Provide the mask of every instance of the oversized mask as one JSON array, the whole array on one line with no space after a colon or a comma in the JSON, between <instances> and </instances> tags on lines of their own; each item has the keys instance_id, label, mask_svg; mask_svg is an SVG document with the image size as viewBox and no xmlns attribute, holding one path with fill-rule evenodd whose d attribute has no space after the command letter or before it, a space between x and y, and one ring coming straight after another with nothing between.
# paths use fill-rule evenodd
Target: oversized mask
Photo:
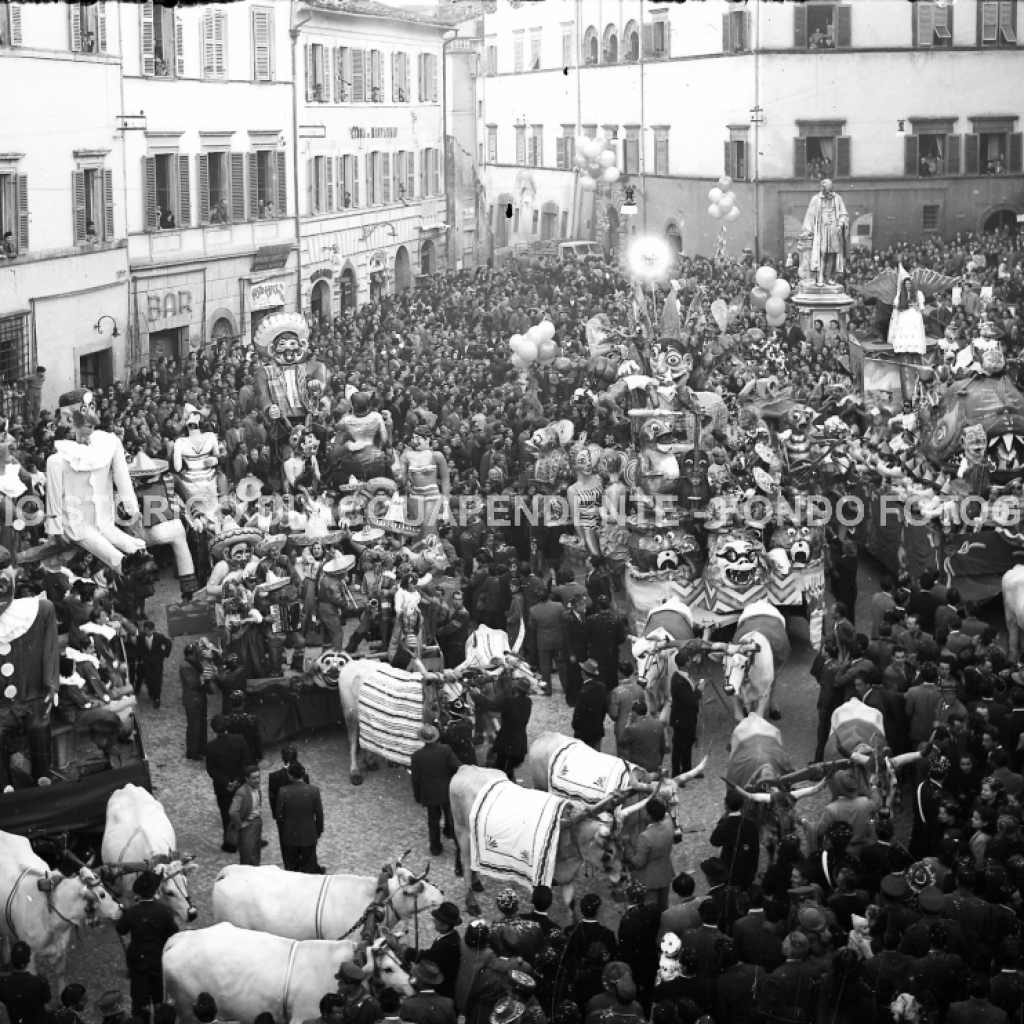
<instances>
[{"instance_id":1,"label":"oversized mask","mask_svg":"<svg viewBox=\"0 0 1024 1024\"><path fill-rule=\"evenodd\" d=\"M739 611L752 602L767 597L767 559L764 547L761 542L745 531L728 531L714 537L709 543L707 564L704 575L708 606L715 611Z\"/></svg>"},{"instance_id":2,"label":"oversized mask","mask_svg":"<svg viewBox=\"0 0 1024 1024\"><path fill-rule=\"evenodd\" d=\"M294 365L305 360L308 354L308 344L301 339L293 332L287 331L280 334L270 346L270 351L274 361L278 364L283 366Z\"/></svg>"},{"instance_id":3,"label":"oversized mask","mask_svg":"<svg viewBox=\"0 0 1024 1024\"><path fill-rule=\"evenodd\" d=\"M652 344L652 370L662 386L677 386L688 381L693 369L693 356L684 350L680 342L671 338L662 338Z\"/></svg>"}]
</instances>

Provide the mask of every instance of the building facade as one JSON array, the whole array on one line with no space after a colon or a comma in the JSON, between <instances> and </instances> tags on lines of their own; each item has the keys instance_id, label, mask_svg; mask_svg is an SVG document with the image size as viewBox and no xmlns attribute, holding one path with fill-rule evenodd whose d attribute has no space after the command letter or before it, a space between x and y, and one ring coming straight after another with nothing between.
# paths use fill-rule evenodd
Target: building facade
<instances>
[{"instance_id":1,"label":"building facade","mask_svg":"<svg viewBox=\"0 0 1024 1024\"><path fill-rule=\"evenodd\" d=\"M340 309L367 302L379 295L412 289L417 277L445 269L447 228L443 152L443 45L448 26L432 16L365 0L311 0L298 6L300 81L298 126L302 261L302 308L318 319L332 319Z\"/></svg>"},{"instance_id":2,"label":"building facade","mask_svg":"<svg viewBox=\"0 0 1024 1024\"><path fill-rule=\"evenodd\" d=\"M79 385L107 385L124 371L124 338L128 327L127 240L122 142L113 127L119 108L121 38L113 4L58 4L7 3L0 5L0 96L6 97L0 117L0 232L3 236L0 275L0 412L17 411L9 393L14 382L41 364L48 369L42 396L43 407L54 411L60 394Z\"/></svg>"},{"instance_id":3,"label":"building facade","mask_svg":"<svg viewBox=\"0 0 1024 1024\"><path fill-rule=\"evenodd\" d=\"M1024 116L1024 58L1017 37L1020 0L978 0L865 3L831 0L785 3L723 0L662 6L635 0L557 0L553 3L502 5L485 16L478 126L483 140L483 177L495 247L560 237L600 238L611 249L635 232L663 234L675 248L692 253L713 253L723 225L709 216L707 194L723 173L733 177L740 217L726 227L729 252L751 245L776 256L793 245L809 198L823 173L830 173L851 214L853 243L881 249L897 240L977 231L1012 222L1024 209L1021 120ZM605 140L622 175L614 186L587 193L580 187L573 139L580 134ZM631 188L638 214L621 215L627 185Z\"/></svg>"},{"instance_id":4,"label":"building facade","mask_svg":"<svg viewBox=\"0 0 1024 1024\"><path fill-rule=\"evenodd\" d=\"M127 359L133 366L165 358L179 359L218 341L248 343L258 322L270 312L296 309L297 230L293 165L293 110L289 3L275 1L166 7L148 1L138 4L107 4L116 11L123 46L124 138L131 320Z\"/></svg>"}]
</instances>

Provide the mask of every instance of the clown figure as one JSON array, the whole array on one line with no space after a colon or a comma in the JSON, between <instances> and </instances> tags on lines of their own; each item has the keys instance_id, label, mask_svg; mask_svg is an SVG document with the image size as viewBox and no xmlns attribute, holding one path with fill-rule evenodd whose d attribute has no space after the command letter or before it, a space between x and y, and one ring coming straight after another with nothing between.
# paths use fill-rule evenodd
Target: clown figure
<instances>
[{"instance_id":1,"label":"clown figure","mask_svg":"<svg viewBox=\"0 0 1024 1024\"><path fill-rule=\"evenodd\" d=\"M256 372L254 381L258 408L269 414L270 406L276 406L282 416L289 420L293 426L303 425L309 413L317 411L329 379L326 365L310 358L309 327L300 313L275 313L261 321L254 335L254 347L264 363Z\"/></svg>"},{"instance_id":2,"label":"clown figure","mask_svg":"<svg viewBox=\"0 0 1024 1024\"><path fill-rule=\"evenodd\" d=\"M75 439L55 441L55 452L47 461L46 527L48 535L79 544L119 573L124 556L145 550L145 542L124 532L116 524L116 506L119 501L128 517L136 516L137 504L125 453L120 439L113 434L97 429L99 422L93 392L86 390L79 390L63 395L60 400L62 412L70 412Z\"/></svg>"}]
</instances>

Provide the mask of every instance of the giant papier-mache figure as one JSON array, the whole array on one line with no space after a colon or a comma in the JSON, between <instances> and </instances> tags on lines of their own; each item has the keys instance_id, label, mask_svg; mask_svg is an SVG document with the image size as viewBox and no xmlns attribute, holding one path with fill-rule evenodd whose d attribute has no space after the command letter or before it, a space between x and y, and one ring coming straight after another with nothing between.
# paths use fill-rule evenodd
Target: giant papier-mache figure
<instances>
[{"instance_id":1,"label":"giant papier-mache figure","mask_svg":"<svg viewBox=\"0 0 1024 1024\"><path fill-rule=\"evenodd\" d=\"M447 460L444 455L430 447L431 430L425 424L416 428L410 447L404 451L394 467L397 481L406 495L407 521L420 529L420 537L437 536L440 524L450 519L450 474Z\"/></svg>"},{"instance_id":2,"label":"giant papier-mache figure","mask_svg":"<svg viewBox=\"0 0 1024 1024\"><path fill-rule=\"evenodd\" d=\"M317 410L324 395L329 378L327 367L322 362L310 358L309 328L301 313L274 313L261 320L254 334L254 346L264 364L255 373L256 401L262 412L269 414L274 407L295 426L305 423L307 415Z\"/></svg>"},{"instance_id":3,"label":"giant papier-mache figure","mask_svg":"<svg viewBox=\"0 0 1024 1024\"><path fill-rule=\"evenodd\" d=\"M70 414L75 439L55 441L55 453L47 459L46 528L49 536L80 545L119 573L124 557L146 549L146 542L122 530L117 523L117 507L119 502L128 519L136 517L138 507L125 453L120 438L100 429L93 393L83 389L67 393L60 398L61 412Z\"/></svg>"},{"instance_id":4,"label":"giant papier-mache figure","mask_svg":"<svg viewBox=\"0 0 1024 1024\"><path fill-rule=\"evenodd\" d=\"M59 649L55 607L50 601L38 597L15 598L16 573L11 554L0 546L0 785L6 785L12 742L20 734L24 734L28 742L33 777L39 779L48 773L51 761L51 739L49 715L59 689Z\"/></svg>"}]
</instances>

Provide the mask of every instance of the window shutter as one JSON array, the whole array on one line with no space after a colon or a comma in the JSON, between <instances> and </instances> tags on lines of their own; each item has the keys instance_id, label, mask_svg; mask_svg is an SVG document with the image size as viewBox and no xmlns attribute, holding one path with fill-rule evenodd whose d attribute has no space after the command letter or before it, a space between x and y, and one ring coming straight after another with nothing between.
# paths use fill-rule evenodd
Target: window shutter
<instances>
[{"instance_id":1,"label":"window shutter","mask_svg":"<svg viewBox=\"0 0 1024 1024\"><path fill-rule=\"evenodd\" d=\"M999 23L999 15L1000 3L996 0L984 0L980 6L981 30L981 43L998 43Z\"/></svg>"},{"instance_id":2,"label":"window shutter","mask_svg":"<svg viewBox=\"0 0 1024 1024\"><path fill-rule=\"evenodd\" d=\"M146 0L140 5L141 31L142 74L152 76L155 72L154 14L154 6L151 0Z\"/></svg>"},{"instance_id":3,"label":"window shutter","mask_svg":"<svg viewBox=\"0 0 1024 1024\"><path fill-rule=\"evenodd\" d=\"M415 170L415 152L410 150L407 154L407 161L406 192L407 198L411 199L415 197L416 193Z\"/></svg>"},{"instance_id":4,"label":"window shutter","mask_svg":"<svg viewBox=\"0 0 1024 1024\"><path fill-rule=\"evenodd\" d=\"M381 173L382 183L382 200L385 206L391 203L391 166L390 154L385 152L381 156L381 161L382 169Z\"/></svg>"},{"instance_id":5,"label":"window shutter","mask_svg":"<svg viewBox=\"0 0 1024 1024\"><path fill-rule=\"evenodd\" d=\"M523 55L524 41L521 35L515 37L514 44L514 70L517 74L523 70Z\"/></svg>"},{"instance_id":6,"label":"window shutter","mask_svg":"<svg viewBox=\"0 0 1024 1024\"><path fill-rule=\"evenodd\" d=\"M913 4L911 8L914 15L913 23L914 31L914 46L932 46L934 35L934 22L933 17L935 9L931 2Z\"/></svg>"},{"instance_id":7,"label":"window shutter","mask_svg":"<svg viewBox=\"0 0 1024 1024\"><path fill-rule=\"evenodd\" d=\"M435 53L430 56L430 102L438 102L438 58Z\"/></svg>"},{"instance_id":8,"label":"window shutter","mask_svg":"<svg viewBox=\"0 0 1024 1024\"><path fill-rule=\"evenodd\" d=\"M115 238L114 209L113 174L112 169L104 169L103 174L104 204L104 240L110 241Z\"/></svg>"},{"instance_id":9,"label":"window shutter","mask_svg":"<svg viewBox=\"0 0 1024 1024\"><path fill-rule=\"evenodd\" d=\"M396 52L392 54L391 66L392 64L392 102L395 103L399 102L400 77L399 70L399 54Z\"/></svg>"},{"instance_id":10,"label":"window shutter","mask_svg":"<svg viewBox=\"0 0 1024 1024\"><path fill-rule=\"evenodd\" d=\"M253 77L256 82L268 82L272 80L271 65L271 51L270 12L263 9L254 9L252 13L253 27L253 56L254 62Z\"/></svg>"},{"instance_id":11,"label":"window shutter","mask_svg":"<svg viewBox=\"0 0 1024 1024\"><path fill-rule=\"evenodd\" d=\"M807 147L805 138L796 138L794 141L794 176L799 179L803 179L807 177L806 154Z\"/></svg>"},{"instance_id":12,"label":"window shutter","mask_svg":"<svg viewBox=\"0 0 1024 1024\"><path fill-rule=\"evenodd\" d=\"M179 175L179 207L178 228L186 228L191 226L191 201L189 167L189 159L187 155L179 155L178 159Z\"/></svg>"},{"instance_id":13,"label":"window shutter","mask_svg":"<svg viewBox=\"0 0 1024 1024\"><path fill-rule=\"evenodd\" d=\"M556 153L556 167L559 169L566 169L565 164L565 139L561 137L557 138Z\"/></svg>"},{"instance_id":14,"label":"window shutter","mask_svg":"<svg viewBox=\"0 0 1024 1024\"><path fill-rule=\"evenodd\" d=\"M411 75L409 53L403 53L403 88L405 96L405 102L411 102Z\"/></svg>"},{"instance_id":15,"label":"window shutter","mask_svg":"<svg viewBox=\"0 0 1024 1024\"><path fill-rule=\"evenodd\" d=\"M365 51L356 49L352 53L352 100L359 103L364 102L364 69Z\"/></svg>"},{"instance_id":16,"label":"window shutter","mask_svg":"<svg viewBox=\"0 0 1024 1024\"><path fill-rule=\"evenodd\" d=\"M333 213L335 207L335 190L334 167L334 157L329 156L324 158L325 174L326 210Z\"/></svg>"},{"instance_id":17,"label":"window shutter","mask_svg":"<svg viewBox=\"0 0 1024 1024\"><path fill-rule=\"evenodd\" d=\"M975 175L979 173L979 145L980 139L977 134L965 134L964 173L971 175Z\"/></svg>"},{"instance_id":18,"label":"window shutter","mask_svg":"<svg viewBox=\"0 0 1024 1024\"><path fill-rule=\"evenodd\" d=\"M209 159L209 154L201 153L197 155L199 199L199 225L207 225L210 221Z\"/></svg>"},{"instance_id":19,"label":"window shutter","mask_svg":"<svg viewBox=\"0 0 1024 1024\"><path fill-rule=\"evenodd\" d=\"M540 69L540 59L541 37L538 35L531 38L531 69Z\"/></svg>"},{"instance_id":20,"label":"window shutter","mask_svg":"<svg viewBox=\"0 0 1024 1024\"><path fill-rule=\"evenodd\" d=\"M498 56L497 46L488 46L488 65L489 73L492 77L497 74Z\"/></svg>"},{"instance_id":21,"label":"window shutter","mask_svg":"<svg viewBox=\"0 0 1024 1024\"><path fill-rule=\"evenodd\" d=\"M277 151L276 156L276 174L275 178L277 199L276 212L279 218L287 215L288 202L287 181L287 159L285 151Z\"/></svg>"},{"instance_id":22,"label":"window shutter","mask_svg":"<svg viewBox=\"0 0 1024 1024\"><path fill-rule=\"evenodd\" d=\"M96 5L97 19L97 51L101 53L106 53L106 29L105 6L104 0L100 0Z\"/></svg>"},{"instance_id":23,"label":"window shutter","mask_svg":"<svg viewBox=\"0 0 1024 1024\"><path fill-rule=\"evenodd\" d=\"M427 172L428 168L429 150L425 149L421 151L420 160L420 188L419 193L422 198L429 194L428 189L428 177Z\"/></svg>"},{"instance_id":24,"label":"window shutter","mask_svg":"<svg viewBox=\"0 0 1024 1024\"><path fill-rule=\"evenodd\" d=\"M668 139L657 139L655 142L655 174L668 174Z\"/></svg>"},{"instance_id":25,"label":"window shutter","mask_svg":"<svg viewBox=\"0 0 1024 1024\"><path fill-rule=\"evenodd\" d=\"M918 177L919 173L919 141L917 137L912 135L907 135L904 140L904 172L906 177Z\"/></svg>"},{"instance_id":26,"label":"window shutter","mask_svg":"<svg viewBox=\"0 0 1024 1024\"><path fill-rule=\"evenodd\" d=\"M1015 29L1016 17L1016 0L1004 0L1000 5L999 22L1000 26L1001 42L1011 45L1016 45L1017 41Z\"/></svg>"},{"instance_id":27,"label":"window shutter","mask_svg":"<svg viewBox=\"0 0 1024 1024\"><path fill-rule=\"evenodd\" d=\"M23 255L29 251L29 214L27 176L18 174L16 178L18 213L18 254Z\"/></svg>"},{"instance_id":28,"label":"window shutter","mask_svg":"<svg viewBox=\"0 0 1024 1024\"><path fill-rule=\"evenodd\" d=\"M743 38L742 50L747 51L751 50L751 15L749 11L740 12L740 22Z\"/></svg>"},{"instance_id":29,"label":"window shutter","mask_svg":"<svg viewBox=\"0 0 1024 1024\"><path fill-rule=\"evenodd\" d=\"M808 30L807 7L801 4L798 4L793 6L794 14L794 49L808 49Z\"/></svg>"},{"instance_id":30,"label":"window shutter","mask_svg":"<svg viewBox=\"0 0 1024 1024\"><path fill-rule=\"evenodd\" d=\"M69 8L71 44L71 50L74 52L80 52L82 48L81 41L81 9L78 3L72 3Z\"/></svg>"},{"instance_id":31,"label":"window shutter","mask_svg":"<svg viewBox=\"0 0 1024 1024\"><path fill-rule=\"evenodd\" d=\"M359 162L357 156L349 157L352 177L351 185L352 199L353 206L360 206Z\"/></svg>"},{"instance_id":32,"label":"window shutter","mask_svg":"<svg viewBox=\"0 0 1024 1024\"><path fill-rule=\"evenodd\" d=\"M232 152L229 156L231 180L231 210L232 222L241 223L246 220L245 195L245 180L244 176L245 164L245 154Z\"/></svg>"},{"instance_id":33,"label":"window shutter","mask_svg":"<svg viewBox=\"0 0 1024 1024\"><path fill-rule=\"evenodd\" d=\"M174 14L175 50L175 73L177 78L183 78L185 74L184 45L184 35L183 24L180 13L176 8Z\"/></svg>"},{"instance_id":34,"label":"window shutter","mask_svg":"<svg viewBox=\"0 0 1024 1024\"><path fill-rule=\"evenodd\" d=\"M341 93L342 89L340 69L341 65L340 48L334 47L330 49L331 79L334 84L328 83L327 94L329 99L336 103L341 102Z\"/></svg>"},{"instance_id":35,"label":"window shutter","mask_svg":"<svg viewBox=\"0 0 1024 1024\"><path fill-rule=\"evenodd\" d=\"M851 175L851 139L847 136L840 136L836 138L836 173L839 178L849 178Z\"/></svg>"},{"instance_id":36,"label":"window shutter","mask_svg":"<svg viewBox=\"0 0 1024 1024\"><path fill-rule=\"evenodd\" d=\"M849 48L852 44L852 8L844 4L836 7L836 42L837 48Z\"/></svg>"},{"instance_id":37,"label":"window shutter","mask_svg":"<svg viewBox=\"0 0 1024 1024\"><path fill-rule=\"evenodd\" d=\"M86 236L86 188L84 171L73 171L73 191L74 213L73 229L74 243L78 244L84 241Z\"/></svg>"},{"instance_id":38,"label":"window shutter","mask_svg":"<svg viewBox=\"0 0 1024 1024\"><path fill-rule=\"evenodd\" d=\"M259 202L258 157L256 153L252 152L248 154L249 176L249 214L251 219L257 219L259 210Z\"/></svg>"},{"instance_id":39,"label":"window shutter","mask_svg":"<svg viewBox=\"0 0 1024 1024\"><path fill-rule=\"evenodd\" d=\"M644 57L652 57L654 48L654 29L653 24L649 23L642 24L642 53Z\"/></svg>"},{"instance_id":40,"label":"window shutter","mask_svg":"<svg viewBox=\"0 0 1024 1024\"><path fill-rule=\"evenodd\" d=\"M1024 168L1024 134L1020 133L1009 133L1008 173L1021 173Z\"/></svg>"},{"instance_id":41,"label":"window shutter","mask_svg":"<svg viewBox=\"0 0 1024 1024\"><path fill-rule=\"evenodd\" d=\"M143 156L143 178L145 185L145 219L148 231L158 228L159 221L156 210L156 162L154 157Z\"/></svg>"},{"instance_id":42,"label":"window shutter","mask_svg":"<svg viewBox=\"0 0 1024 1024\"><path fill-rule=\"evenodd\" d=\"M215 77L222 78L226 77L226 16L224 11L218 8L214 10L214 53L215 57L214 70Z\"/></svg>"},{"instance_id":43,"label":"window shutter","mask_svg":"<svg viewBox=\"0 0 1024 1024\"><path fill-rule=\"evenodd\" d=\"M726 13L722 15L722 44L723 52L728 53L732 51L731 30L731 13Z\"/></svg>"},{"instance_id":44,"label":"window shutter","mask_svg":"<svg viewBox=\"0 0 1024 1024\"><path fill-rule=\"evenodd\" d=\"M17 2L12 2L9 4L10 24L11 46L22 46L22 4Z\"/></svg>"},{"instance_id":45,"label":"window shutter","mask_svg":"<svg viewBox=\"0 0 1024 1024\"><path fill-rule=\"evenodd\" d=\"M525 133L524 129L517 128L516 133L516 161L517 165L525 165Z\"/></svg>"},{"instance_id":46,"label":"window shutter","mask_svg":"<svg viewBox=\"0 0 1024 1024\"><path fill-rule=\"evenodd\" d=\"M731 140L724 143L724 176L733 177L733 148Z\"/></svg>"},{"instance_id":47,"label":"window shutter","mask_svg":"<svg viewBox=\"0 0 1024 1024\"><path fill-rule=\"evenodd\" d=\"M948 135L946 139L945 162L945 173L948 175L959 175L961 172L961 136L957 135Z\"/></svg>"}]
</instances>

